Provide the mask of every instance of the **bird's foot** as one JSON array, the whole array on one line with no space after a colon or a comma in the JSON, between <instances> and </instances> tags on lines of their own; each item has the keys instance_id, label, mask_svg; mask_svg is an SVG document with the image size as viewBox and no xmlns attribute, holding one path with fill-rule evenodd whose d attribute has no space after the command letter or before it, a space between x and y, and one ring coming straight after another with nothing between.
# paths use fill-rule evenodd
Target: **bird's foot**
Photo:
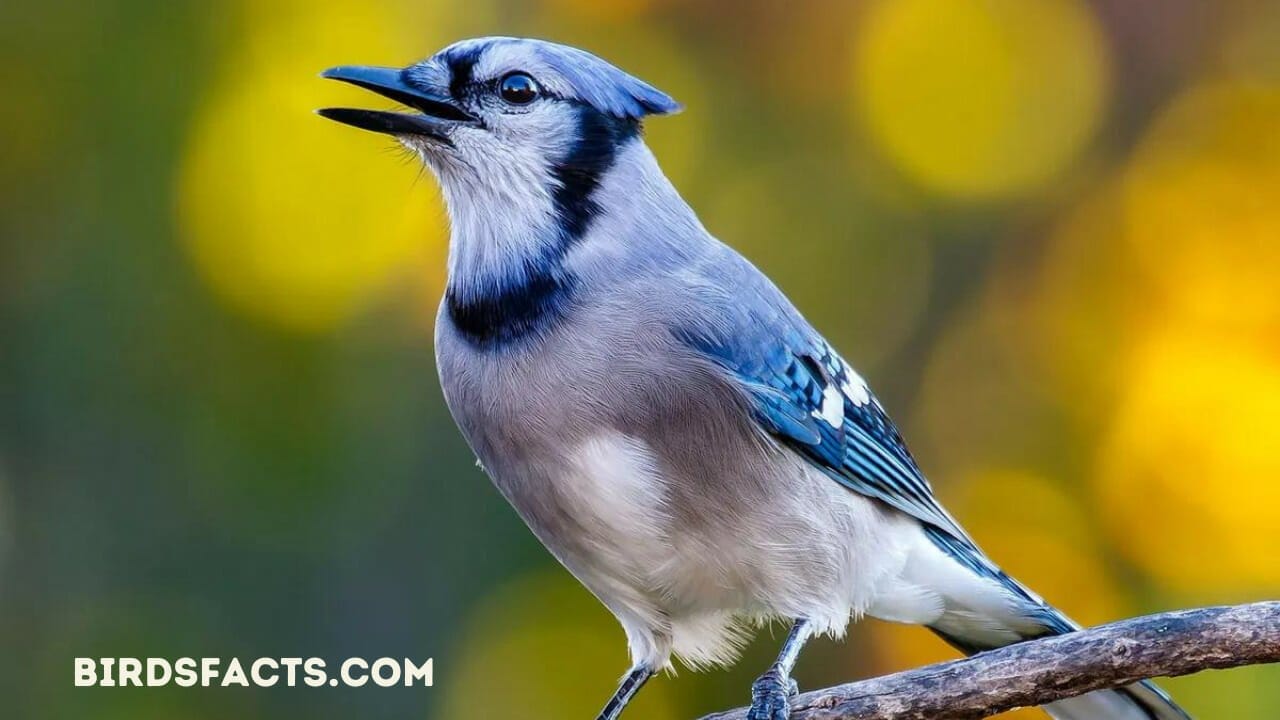
<instances>
[{"instance_id":1,"label":"bird's foot","mask_svg":"<svg viewBox=\"0 0 1280 720\"><path fill-rule=\"evenodd\" d=\"M747 715L747 720L788 720L790 713L789 699L798 694L798 687L795 680L783 674L779 667L773 666L752 684L752 703Z\"/></svg>"}]
</instances>

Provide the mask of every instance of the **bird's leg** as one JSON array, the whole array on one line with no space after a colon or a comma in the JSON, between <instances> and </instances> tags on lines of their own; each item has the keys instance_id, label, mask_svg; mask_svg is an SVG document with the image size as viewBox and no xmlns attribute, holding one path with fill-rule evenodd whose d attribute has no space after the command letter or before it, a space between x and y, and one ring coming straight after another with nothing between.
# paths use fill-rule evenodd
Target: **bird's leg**
<instances>
[{"instance_id":1,"label":"bird's leg","mask_svg":"<svg viewBox=\"0 0 1280 720\"><path fill-rule=\"evenodd\" d=\"M811 623L807 620L802 618L795 621L774 664L752 684L752 703L747 715L747 720L787 720L790 712L789 699L799 691L795 682L790 676L802 648L811 635Z\"/></svg>"},{"instance_id":2,"label":"bird's leg","mask_svg":"<svg viewBox=\"0 0 1280 720\"><path fill-rule=\"evenodd\" d=\"M615 692L598 716L597 720L616 720L634 696L647 681L655 674L653 670L643 665L636 665L624 676Z\"/></svg>"}]
</instances>

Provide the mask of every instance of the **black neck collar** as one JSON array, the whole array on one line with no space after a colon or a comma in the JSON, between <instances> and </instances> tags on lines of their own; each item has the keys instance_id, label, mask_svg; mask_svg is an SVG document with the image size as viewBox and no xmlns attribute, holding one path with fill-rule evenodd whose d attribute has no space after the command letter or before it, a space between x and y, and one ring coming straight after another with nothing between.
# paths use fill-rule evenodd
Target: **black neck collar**
<instances>
[{"instance_id":1,"label":"black neck collar","mask_svg":"<svg viewBox=\"0 0 1280 720\"><path fill-rule=\"evenodd\" d=\"M477 278L451 279L446 298L449 316L458 331L475 346L489 348L540 335L556 324L570 310L579 281L565 266L565 257L583 237L602 210L594 197L603 176L614 163L619 149L640 134L639 122L632 118L620 118L600 112L585 104L578 106L578 137L572 149L551 170L556 183L553 199L556 221L555 240L540 249L540 256L532 258L511 258L515 272L497 281L476 282Z\"/></svg>"}]
</instances>

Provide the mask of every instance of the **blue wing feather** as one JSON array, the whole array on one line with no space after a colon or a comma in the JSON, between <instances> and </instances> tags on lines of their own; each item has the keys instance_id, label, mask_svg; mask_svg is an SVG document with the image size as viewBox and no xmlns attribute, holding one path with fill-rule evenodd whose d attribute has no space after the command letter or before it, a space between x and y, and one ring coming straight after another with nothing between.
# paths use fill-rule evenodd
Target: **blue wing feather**
<instances>
[{"instance_id":1,"label":"blue wing feather","mask_svg":"<svg viewBox=\"0 0 1280 720\"><path fill-rule=\"evenodd\" d=\"M807 324L774 286L744 263L736 268L718 266L746 301L727 308L695 329L676 332L686 344L717 364L742 387L751 402L753 416L762 429L848 489L883 502L921 521L929 541L969 570L998 583L1018 599L1021 612L1043 630L1023 637L1069 633L1078 627L992 563L936 500L899 432L878 401L822 337ZM1162 691L1148 680L1117 690L1153 718L1190 718ZM935 626L933 630L967 654L989 649L990 645L951 635ZM838 418L833 408L824 407L833 388L839 390L842 404Z\"/></svg>"},{"instance_id":2,"label":"blue wing feather","mask_svg":"<svg viewBox=\"0 0 1280 720\"><path fill-rule=\"evenodd\" d=\"M861 494L880 500L972 547L972 541L935 499L931 489L893 423L869 390L853 399L845 389L851 385L863 391L862 382L839 355L790 308L774 308L771 312L747 311L717 331L683 332L680 339L724 368L742 387L751 399L754 418L763 429L836 481ZM843 399L842 418L834 425L824 419L824 400L833 387Z\"/></svg>"}]
</instances>

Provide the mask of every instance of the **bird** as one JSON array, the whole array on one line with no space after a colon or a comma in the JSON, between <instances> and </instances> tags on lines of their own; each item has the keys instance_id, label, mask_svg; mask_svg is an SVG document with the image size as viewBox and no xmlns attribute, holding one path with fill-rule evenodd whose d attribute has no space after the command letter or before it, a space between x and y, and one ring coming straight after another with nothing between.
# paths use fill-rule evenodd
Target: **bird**
<instances>
[{"instance_id":1,"label":"bird","mask_svg":"<svg viewBox=\"0 0 1280 720\"><path fill-rule=\"evenodd\" d=\"M967 655L1080 627L999 568L939 502L884 406L861 377L754 264L710 234L664 173L642 134L644 121L683 109L671 96L588 51L536 38L483 37L459 41L406 68L342 65L320 75L366 89L403 106L395 111L343 108L317 109L325 119L391 136L418 157L439 183L449 219L448 278L435 325L435 360L447 408L485 472L535 536L620 622L632 663L597 719L615 720L645 683L678 660L694 669L731 664L754 629L779 621L791 627L775 660L751 686L750 720L787 720L797 687L791 673L806 641L817 635L841 636L861 616L925 626ZM1150 680L1049 703L1044 709L1059 720L1186 720L1189 716Z\"/></svg>"}]
</instances>

